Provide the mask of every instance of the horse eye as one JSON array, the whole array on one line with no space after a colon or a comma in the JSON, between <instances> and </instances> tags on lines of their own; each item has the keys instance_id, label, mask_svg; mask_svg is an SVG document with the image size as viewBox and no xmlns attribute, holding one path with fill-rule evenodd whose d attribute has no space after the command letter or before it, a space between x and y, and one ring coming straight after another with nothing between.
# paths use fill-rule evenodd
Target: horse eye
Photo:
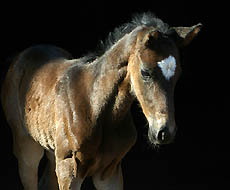
<instances>
[{"instance_id":1,"label":"horse eye","mask_svg":"<svg viewBox=\"0 0 230 190\"><path fill-rule=\"evenodd\" d=\"M145 79L149 79L151 76L150 72L146 70L141 69L141 74L144 80Z\"/></svg>"}]
</instances>

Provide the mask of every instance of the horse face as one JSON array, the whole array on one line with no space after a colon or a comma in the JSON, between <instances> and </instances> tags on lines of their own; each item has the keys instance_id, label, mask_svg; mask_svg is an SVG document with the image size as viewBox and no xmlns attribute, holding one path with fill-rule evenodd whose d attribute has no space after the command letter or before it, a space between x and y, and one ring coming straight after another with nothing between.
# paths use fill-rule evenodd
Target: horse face
<instances>
[{"instance_id":1,"label":"horse face","mask_svg":"<svg viewBox=\"0 0 230 190\"><path fill-rule=\"evenodd\" d=\"M172 28L171 32L167 34L163 34L155 29L148 29L139 33L136 44L136 51L130 68L132 89L141 105L143 112L147 119L149 124L149 129L148 136L151 143L155 145L158 144L166 144L172 141L176 133L176 126L174 116L174 88L179 77L181 69L180 67L179 54L178 48L187 45L196 35L200 31L201 24L191 27L184 27Z\"/></svg>"},{"instance_id":2,"label":"horse face","mask_svg":"<svg viewBox=\"0 0 230 190\"><path fill-rule=\"evenodd\" d=\"M154 33L148 35L145 40L143 48L140 48L138 52L137 51L136 67L132 69L137 69L136 73L133 77L132 83L134 88L133 88L138 99L149 124L149 130L148 134L150 142L154 144L165 144L171 142L175 136L176 128L174 116L174 100L173 96L174 92L174 88L180 72L179 56L176 45L171 41L165 37L159 37L160 33Z\"/></svg>"},{"instance_id":3,"label":"horse face","mask_svg":"<svg viewBox=\"0 0 230 190\"><path fill-rule=\"evenodd\" d=\"M174 89L175 85L180 73L180 66L179 61L178 54L167 54L167 56L160 56L153 52L148 55L148 56L140 57L139 79L137 84L139 87L141 92L139 95L141 106L142 104L143 111L148 121L149 125L149 129L148 136L151 143L156 144L163 144L170 143L173 139L175 135L176 131L176 126L174 116ZM148 59L148 57L154 57L156 58ZM148 49L144 51L149 51Z\"/></svg>"}]
</instances>

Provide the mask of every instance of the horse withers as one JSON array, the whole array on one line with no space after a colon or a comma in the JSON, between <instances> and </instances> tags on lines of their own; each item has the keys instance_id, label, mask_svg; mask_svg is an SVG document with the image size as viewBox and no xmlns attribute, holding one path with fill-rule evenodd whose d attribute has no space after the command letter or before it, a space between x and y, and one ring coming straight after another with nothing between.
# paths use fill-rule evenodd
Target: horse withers
<instances>
[{"instance_id":1,"label":"horse withers","mask_svg":"<svg viewBox=\"0 0 230 190\"><path fill-rule=\"evenodd\" d=\"M121 166L121 160L134 144L136 140L136 130L133 123L130 111L130 107L133 101L137 99L149 124L149 141L154 145L166 144L172 142L176 132L176 126L174 116L174 105L173 96L176 83L181 71L180 66L179 49L190 43L200 30L201 24L190 27L171 27L150 13L145 13L135 17L132 22L123 25L115 30L108 39L103 51L94 55L86 56L79 59L72 59L71 55L63 49L48 45L40 45L26 49L15 60L11 65L2 88L2 103L5 114L13 135L13 151L18 160L19 172L24 189L33 190L42 186L46 189L80 189L83 181L87 176L92 176L95 187L102 190L123 189L123 180ZM38 169L39 163L45 151L48 159L48 164L41 182L38 186Z\"/></svg>"}]
</instances>

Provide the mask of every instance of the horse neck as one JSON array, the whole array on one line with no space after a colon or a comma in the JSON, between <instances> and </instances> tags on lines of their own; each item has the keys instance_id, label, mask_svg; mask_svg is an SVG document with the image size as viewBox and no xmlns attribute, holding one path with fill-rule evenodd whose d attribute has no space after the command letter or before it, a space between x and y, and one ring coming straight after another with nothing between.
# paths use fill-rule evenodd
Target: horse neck
<instances>
[{"instance_id":1,"label":"horse neck","mask_svg":"<svg viewBox=\"0 0 230 190\"><path fill-rule=\"evenodd\" d=\"M113 66L111 67L116 67L120 68L121 67L127 63L129 58L133 51L136 43L137 35L138 31L142 28L140 27L138 27L133 30L133 31L128 34L127 34L117 42L106 52L104 56L106 57L107 61L107 65L108 67Z\"/></svg>"},{"instance_id":2,"label":"horse neck","mask_svg":"<svg viewBox=\"0 0 230 190\"><path fill-rule=\"evenodd\" d=\"M131 33L127 34L109 49L102 57L98 59L95 65L99 73L96 77L93 87L93 95L91 96L91 100L93 107L93 114L97 116L101 113L102 110L107 110L111 113L113 118L120 118L126 114L134 98L132 96L130 92L130 79L127 73L127 68L128 60L133 51L135 47L136 40L138 28L135 28ZM105 109L105 105L107 106Z\"/></svg>"}]
</instances>

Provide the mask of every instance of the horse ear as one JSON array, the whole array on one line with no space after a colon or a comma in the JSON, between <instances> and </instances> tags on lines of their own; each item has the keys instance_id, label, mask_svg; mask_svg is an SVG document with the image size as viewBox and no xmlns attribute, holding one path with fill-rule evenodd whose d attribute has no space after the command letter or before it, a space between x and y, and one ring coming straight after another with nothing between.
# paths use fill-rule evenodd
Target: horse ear
<instances>
[{"instance_id":1,"label":"horse ear","mask_svg":"<svg viewBox=\"0 0 230 190\"><path fill-rule=\"evenodd\" d=\"M174 27L171 29L175 32L172 32L172 37L175 41L179 48L180 47L184 47L188 45L194 38L198 34L202 27L202 24L200 23L191 27Z\"/></svg>"}]
</instances>

